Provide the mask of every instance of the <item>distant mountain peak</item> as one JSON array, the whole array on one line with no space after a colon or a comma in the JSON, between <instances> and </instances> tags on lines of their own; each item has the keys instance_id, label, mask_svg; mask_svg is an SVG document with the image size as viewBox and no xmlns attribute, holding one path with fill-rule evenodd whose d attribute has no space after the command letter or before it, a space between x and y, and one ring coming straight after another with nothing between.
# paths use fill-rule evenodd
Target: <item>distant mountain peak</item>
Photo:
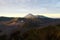
<instances>
[{"instance_id":1,"label":"distant mountain peak","mask_svg":"<svg viewBox=\"0 0 60 40\"><path fill-rule=\"evenodd\" d=\"M42 15L34 15L30 13L31 14L26 15L25 18L31 18L29 19L40 18L50 18Z\"/></svg>"},{"instance_id":2,"label":"distant mountain peak","mask_svg":"<svg viewBox=\"0 0 60 40\"><path fill-rule=\"evenodd\" d=\"M26 18L34 18L36 17L32 14L29 14L24 17Z\"/></svg>"}]
</instances>

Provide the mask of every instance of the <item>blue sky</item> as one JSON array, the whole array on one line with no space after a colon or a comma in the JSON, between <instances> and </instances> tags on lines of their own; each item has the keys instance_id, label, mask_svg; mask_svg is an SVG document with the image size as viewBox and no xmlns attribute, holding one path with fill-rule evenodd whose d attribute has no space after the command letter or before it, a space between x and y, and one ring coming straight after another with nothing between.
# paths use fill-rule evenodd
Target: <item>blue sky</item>
<instances>
[{"instance_id":1,"label":"blue sky","mask_svg":"<svg viewBox=\"0 0 60 40\"><path fill-rule=\"evenodd\" d=\"M17 14L21 14L24 13L22 14L27 13L31 13L35 14L33 13L40 14L59 14L60 12L60 0L0 0L0 14L5 15L6 14L10 14L8 13L12 14L13 13Z\"/></svg>"}]
</instances>

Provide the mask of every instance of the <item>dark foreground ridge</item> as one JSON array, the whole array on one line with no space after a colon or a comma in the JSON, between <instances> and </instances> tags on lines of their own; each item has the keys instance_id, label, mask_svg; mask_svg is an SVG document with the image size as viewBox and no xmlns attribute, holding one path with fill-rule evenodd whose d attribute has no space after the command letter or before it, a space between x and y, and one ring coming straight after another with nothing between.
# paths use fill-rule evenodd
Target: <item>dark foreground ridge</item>
<instances>
[{"instance_id":1,"label":"dark foreground ridge","mask_svg":"<svg viewBox=\"0 0 60 40\"><path fill-rule=\"evenodd\" d=\"M55 18L51 18L39 15L34 15L30 14L22 18L17 17L19 18L10 17L12 18L6 17L0 17L0 40L60 40L60 18L56 19Z\"/></svg>"}]
</instances>

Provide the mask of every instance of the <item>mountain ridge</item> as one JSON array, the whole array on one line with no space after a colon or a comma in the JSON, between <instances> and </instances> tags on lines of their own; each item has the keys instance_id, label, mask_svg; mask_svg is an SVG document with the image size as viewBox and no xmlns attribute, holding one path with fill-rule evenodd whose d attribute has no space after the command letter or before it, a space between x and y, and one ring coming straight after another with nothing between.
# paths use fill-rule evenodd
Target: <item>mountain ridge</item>
<instances>
[{"instance_id":1,"label":"mountain ridge","mask_svg":"<svg viewBox=\"0 0 60 40\"><path fill-rule=\"evenodd\" d=\"M14 18L6 17L0 17L0 29L1 33L0 31L0 36L5 35L7 35L7 37L10 37L10 35L18 31L22 33L22 34L30 30L31 29L42 29L49 26L50 25L51 26L55 26L59 24L60 24L60 19L55 19L43 16L39 15L36 15L28 14L26 18L26 16L22 18L20 17L21 18L17 17L19 18L13 17Z\"/></svg>"}]
</instances>

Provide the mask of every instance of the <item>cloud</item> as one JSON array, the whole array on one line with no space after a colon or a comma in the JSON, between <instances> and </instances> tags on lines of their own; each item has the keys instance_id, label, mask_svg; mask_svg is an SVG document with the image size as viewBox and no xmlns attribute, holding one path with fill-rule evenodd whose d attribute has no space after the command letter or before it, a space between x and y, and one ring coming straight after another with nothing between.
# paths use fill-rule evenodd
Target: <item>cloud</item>
<instances>
[{"instance_id":1,"label":"cloud","mask_svg":"<svg viewBox=\"0 0 60 40\"><path fill-rule=\"evenodd\" d=\"M19 3L24 3L32 1L30 0L0 0L0 4L4 5L5 4L12 4L10 3L14 4Z\"/></svg>"},{"instance_id":2,"label":"cloud","mask_svg":"<svg viewBox=\"0 0 60 40\"><path fill-rule=\"evenodd\" d=\"M59 12L60 6L60 1L58 0L0 0L0 12L31 12L44 13L49 13L54 12L55 13ZM47 10L48 10L48 11L47 12Z\"/></svg>"},{"instance_id":3,"label":"cloud","mask_svg":"<svg viewBox=\"0 0 60 40\"><path fill-rule=\"evenodd\" d=\"M60 8L60 2L58 2L58 4L57 2L55 6L59 8Z\"/></svg>"}]
</instances>

